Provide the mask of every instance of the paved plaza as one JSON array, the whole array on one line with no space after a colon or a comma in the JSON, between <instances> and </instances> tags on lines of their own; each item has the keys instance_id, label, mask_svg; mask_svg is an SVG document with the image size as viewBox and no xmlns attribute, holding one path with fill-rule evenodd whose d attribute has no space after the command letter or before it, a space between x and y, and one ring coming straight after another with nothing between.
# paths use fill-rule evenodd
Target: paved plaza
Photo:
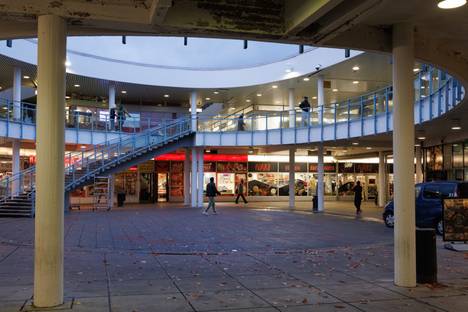
<instances>
[{"instance_id":1,"label":"paved plaza","mask_svg":"<svg viewBox=\"0 0 468 312\"><path fill-rule=\"evenodd\" d=\"M221 203L218 215L204 216L196 209L167 206L157 208L148 206L125 207L108 212L76 211L65 216L65 304L55 310L68 311L240 311L419 311L465 311L468 304L468 254L444 250L442 241L438 240L439 285L421 285L414 289L399 288L393 285L393 232L376 219L379 210L370 205L362 218L353 218L351 203L341 204L327 203L329 214L313 214L302 211L292 211L267 203L252 203L247 207ZM33 283L33 237L34 221L30 219L0 219L0 311L30 311Z\"/></svg>"}]
</instances>

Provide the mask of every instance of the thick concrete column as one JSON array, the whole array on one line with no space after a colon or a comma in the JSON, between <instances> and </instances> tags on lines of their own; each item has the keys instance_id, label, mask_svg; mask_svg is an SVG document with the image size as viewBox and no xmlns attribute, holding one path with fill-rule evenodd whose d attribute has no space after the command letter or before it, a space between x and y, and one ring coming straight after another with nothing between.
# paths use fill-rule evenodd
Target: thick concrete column
<instances>
[{"instance_id":1,"label":"thick concrete column","mask_svg":"<svg viewBox=\"0 0 468 312\"><path fill-rule=\"evenodd\" d=\"M290 128L294 128L296 125L296 116L294 98L295 100L295 90L292 88L291 87L288 91L288 99L289 119L289 126Z\"/></svg>"},{"instance_id":2,"label":"thick concrete column","mask_svg":"<svg viewBox=\"0 0 468 312\"><path fill-rule=\"evenodd\" d=\"M202 148L198 150L198 196L197 203L199 208L203 208L203 203L204 195L203 191L204 177L204 149Z\"/></svg>"},{"instance_id":3,"label":"thick concrete column","mask_svg":"<svg viewBox=\"0 0 468 312\"><path fill-rule=\"evenodd\" d=\"M290 148L289 153L289 208L292 209L295 207L295 152L295 148Z\"/></svg>"},{"instance_id":4,"label":"thick concrete column","mask_svg":"<svg viewBox=\"0 0 468 312\"><path fill-rule=\"evenodd\" d=\"M420 146L416 146L415 151L416 164L415 162L416 170L416 183L422 183L423 181L422 162L422 151Z\"/></svg>"},{"instance_id":5,"label":"thick concrete column","mask_svg":"<svg viewBox=\"0 0 468 312\"><path fill-rule=\"evenodd\" d=\"M322 124L323 120L323 107L325 103L324 90L324 77L321 75L320 74L317 78L317 101L319 112L318 116L319 122L319 124Z\"/></svg>"},{"instance_id":6,"label":"thick concrete column","mask_svg":"<svg viewBox=\"0 0 468 312\"><path fill-rule=\"evenodd\" d=\"M192 131L196 131L197 129L197 103L198 95L196 91L192 91L190 100L191 110L191 118L192 124L191 122L192 127Z\"/></svg>"},{"instance_id":7,"label":"thick concrete column","mask_svg":"<svg viewBox=\"0 0 468 312\"><path fill-rule=\"evenodd\" d=\"M108 103L109 101L109 110L113 108L115 109L116 107L116 90L115 85L111 84L109 86Z\"/></svg>"},{"instance_id":8,"label":"thick concrete column","mask_svg":"<svg viewBox=\"0 0 468 312\"><path fill-rule=\"evenodd\" d=\"M394 241L394 281L396 285L406 287L416 287L416 257L415 234L415 211L414 188L414 96L413 78L414 58L414 29L411 24L403 23L393 25L393 100L394 104L393 113L393 146L394 168L394 204L395 218Z\"/></svg>"},{"instance_id":9,"label":"thick concrete column","mask_svg":"<svg viewBox=\"0 0 468 312\"><path fill-rule=\"evenodd\" d=\"M323 212L324 210L324 149L322 144L319 144L318 149L318 160L317 169L318 173L317 190L318 208L318 212Z\"/></svg>"},{"instance_id":10,"label":"thick concrete column","mask_svg":"<svg viewBox=\"0 0 468 312\"><path fill-rule=\"evenodd\" d=\"M21 105L22 97L21 93L22 89L22 75L21 68L17 67L14 67L13 78L12 98L13 106L13 116L14 120L21 120Z\"/></svg>"},{"instance_id":11,"label":"thick concrete column","mask_svg":"<svg viewBox=\"0 0 468 312\"><path fill-rule=\"evenodd\" d=\"M191 207L196 209L197 205L197 200L198 194L197 189L197 150L194 148L192 148L191 154L191 203Z\"/></svg>"},{"instance_id":12,"label":"thick concrete column","mask_svg":"<svg viewBox=\"0 0 468 312\"><path fill-rule=\"evenodd\" d=\"M20 154L21 142L18 140L13 140L12 143L12 174L13 176L17 174L21 171L20 164ZM12 194L15 195L19 194L21 192L21 188L20 179L17 178L12 181Z\"/></svg>"},{"instance_id":13,"label":"thick concrete column","mask_svg":"<svg viewBox=\"0 0 468 312\"><path fill-rule=\"evenodd\" d=\"M64 153L65 91L66 34L67 30L66 21L61 17L50 15L43 15L38 17L38 79L37 128L36 151L37 155L36 172L36 195L35 236L34 289L34 305L38 307L53 307L63 303L63 247L64 235L63 231L64 223Z\"/></svg>"},{"instance_id":14,"label":"thick concrete column","mask_svg":"<svg viewBox=\"0 0 468 312\"><path fill-rule=\"evenodd\" d=\"M185 150L184 169L184 205L189 205L190 203L190 149L186 148Z\"/></svg>"},{"instance_id":15,"label":"thick concrete column","mask_svg":"<svg viewBox=\"0 0 468 312\"><path fill-rule=\"evenodd\" d=\"M383 207L386 203L386 172L385 159L385 155L383 152L379 152L379 158L378 179L378 203L379 207Z\"/></svg>"}]
</instances>

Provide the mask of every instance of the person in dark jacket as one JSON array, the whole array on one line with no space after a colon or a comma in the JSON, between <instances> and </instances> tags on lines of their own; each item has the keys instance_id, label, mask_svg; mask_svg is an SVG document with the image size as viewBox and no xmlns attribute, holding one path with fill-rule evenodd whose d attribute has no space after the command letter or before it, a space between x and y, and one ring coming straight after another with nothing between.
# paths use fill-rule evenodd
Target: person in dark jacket
<instances>
[{"instance_id":1,"label":"person in dark jacket","mask_svg":"<svg viewBox=\"0 0 468 312\"><path fill-rule=\"evenodd\" d=\"M109 117L110 125L110 129L108 130L114 131L115 129L115 122L116 114L116 110L114 107L110 109Z\"/></svg>"},{"instance_id":2,"label":"person in dark jacket","mask_svg":"<svg viewBox=\"0 0 468 312\"><path fill-rule=\"evenodd\" d=\"M206 196L207 196L209 200L208 207L203 212L204 215L208 215L208 212L211 207L213 210L213 214L217 214L215 207L215 198L217 195L221 195L221 193L217 190L216 185L214 182L214 178L212 177L211 177L209 182L206 187Z\"/></svg>"},{"instance_id":3,"label":"person in dark jacket","mask_svg":"<svg viewBox=\"0 0 468 312\"><path fill-rule=\"evenodd\" d=\"M238 122L237 120L238 126L238 131L244 131L245 129L244 115L242 112L238 118Z\"/></svg>"},{"instance_id":4,"label":"person in dark jacket","mask_svg":"<svg viewBox=\"0 0 468 312\"><path fill-rule=\"evenodd\" d=\"M301 123L303 127L307 127L309 125L310 119L310 109L311 107L307 96L304 96L304 98L302 102L300 103L299 108L301 109L302 117Z\"/></svg>"},{"instance_id":5,"label":"person in dark jacket","mask_svg":"<svg viewBox=\"0 0 468 312\"><path fill-rule=\"evenodd\" d=\"M238 203L241 197L246 205L248 203L246 199L245 200L244 191L244 181L242 178L237 186L236 191L237 196L235 201L237 205Z\"/></svg>"},{"instance_id":6,"label":"person in dark jacket","mask_svg":"<svg viewBox=\"0 0 468 312\"><path fill-rule=\"evenodd\" d=\"M354 195L354 204L356 208L356 214L359 215L360 215L362 211L361 211L362 193L362 186L360 185L360 181L357 181L355 186L353 187Z\"/></svg>"}]
</instances>

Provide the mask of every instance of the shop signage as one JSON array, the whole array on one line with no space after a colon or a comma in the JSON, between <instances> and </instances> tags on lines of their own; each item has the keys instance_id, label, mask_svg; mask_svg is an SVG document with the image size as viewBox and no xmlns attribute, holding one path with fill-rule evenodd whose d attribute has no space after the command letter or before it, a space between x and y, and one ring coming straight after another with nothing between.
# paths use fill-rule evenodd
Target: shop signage
<instances>
[{"instance_id":1,"label":"shop signage","mask_svg":"<svg viewBox=\"0 0 468 312\"><path fill-rule=\"evenodd\" d=\"M448 199L443 199L443 215L444 219L443 223L444 229L444 241L468 241L468 199L455 199L452 198Z\"/></svg>"},{"instance_id":2,"label":"shop signage","mask_svg":"<svg viewBox=\"0 0 468 312\"><path fill-rule=\"evenodd\" d=\"M171 164L171 172L172 174L177 173L183 173L184 170L183 169L184 164L185 163L181 162L172 161Z\"/></svg>"},{"instance_id":3,"label":"shop signage","mask_svg":"<svg viewBox=\"0 0 468 312\"><path fill-rule=\"evenodd\" d=\"M325 163L324 166L324 172L329 173L335 173L336 171L336 163ZM316 163L310 163L309 166L309 172L318 172L318 164Z\"/></svg>"},{"instance_id":4,"label":"shop signage","mask_svg":"<svg viewBox=\"0 0 468 312\"><path fill-rule=\"evenodd\" d=\"M339 163L339 172L342 173L354 173L354 164L352 163Z\"/></svg>"},{"instance_id":5,"label":"shop signage","mask_svg":"<svg viewBox=\"0 0 468 312\"><path fill-rule=\"evenodd\" d=\"M307 172L307 163L296 163L295 165L294 172ZM289 163L279 163L279 172L289 172L290 167Z\"/></svg>"},{"instance_id":6,"label":"shop signage","mask_svg":"<svg viewBox=\"0 0 468 312\"><path fill-rule=\"evenodd\" d=\"M377 173L378 171L378 164L372 164L356 163L355 165L354 163L355 169L355 173Z\"/></svg>"},{"instance_id":7,"label":"shop signage","mask_svg":"<svg viewBox=\"0 0 468 312\"><path fill-rule=\"evenodd\" d=\"M239 162L218 162L217 165L217 172L233 173L238 172L247 172L247 163Z\"/></svg>"},{"instance_id":8,"label":"shop signage","mask_svg":"<svg viewBox=\"0 0 468 312\"><path fill-rule=\"evenodd\" d=\"M156 161L155 163L156 167L156 171L160 173L164 173L169 172L169 161Z\"/></svg>"},{"instance_id":9,"label":"shop signage","mask_svg":"<svg viewBox=\"0 0 468 312\"><path fill-rule=\"evenodd\" d=\"M153 173L154 171L154 161L152 160L151 160L138 164L138 171L141 173Z\"/></svg>"},{"instance_id":10,"label":"shop signage","mask_svg":"<svg viewBox=\"0 0 468 312\"><path fill-rule=\"evenodd\" d=\"M248 171L251 172L277 172L278 170L278 163L274 162L249 162L248 165Z\"/></svg>"},{"instance_id":11,"label":"shop signage","mask_svg":"<svg viewBox=\"0 0 468 312\"><path fill-rule=\"evenodd\" d=\"M215 172L216 170L216 163L214 162L204 162L204 172Z\"/></svg>"}]
</instances>

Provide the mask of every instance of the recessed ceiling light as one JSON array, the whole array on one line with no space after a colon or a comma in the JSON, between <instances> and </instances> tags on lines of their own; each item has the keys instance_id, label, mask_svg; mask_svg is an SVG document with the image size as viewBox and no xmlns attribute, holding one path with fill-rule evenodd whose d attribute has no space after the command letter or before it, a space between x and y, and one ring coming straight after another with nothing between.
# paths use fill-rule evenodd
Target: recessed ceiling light
<instances>
[{"instance_id":1,"label":"recessed ceiling light","mask_svg":"<svg viewBox=\"0 0 468 312\"><path fill-rule=\"evenodd\" d=\"M452 126L451 129L454 130L461 130L461 126Z\"/></svg>"},{"instance_id":2,"label":"recessed ceiling light","mask_svg":"<svg viewBox=\"0 0 468 312\"><path fill-rule=\"evenodd\" d=\"M26 79L30 79L30 76L26 75L24 75L23 78Z\"/></svg>"},{"instance_id":3,"label":"recessed ceiling light","mask_svg":"<svg viewBox=\"0 0 468 312\"><path fill-rule=\"evenodd\" d=\"M420 147L422 145L420 144L415 144L415 147Z\"/></svg>"},{"instance_id":4,"label":"recessed ceiling light","mask_svg":"<svg viewBox=\"0 0 468 312\"><path fill-rule=\"evenodd\" d=\"M468 2L465 0L439 0L438 5L439 8L444 9L452 9L460 7L466 4Z\"/></svg>"},{"instance_id":5,"label":"recessed ceiling light","mask_svg":"<svg viewBox=\"0 0 468 312\"><path fill-rule=\"evenodd\" d=\"M83 145L79 147L81 147L81 149L85 149L86 147L87 146Z\"/></svg>"},{"instance_id":6,"label":"recessed ceiling light","mask_svg":"<svg viewBox=\"0 0 468 312\"><path fill-rule=\"evenodd\" d=\"M312 99L316 100L317 98L317 96L313 96Z\"/></svg>"},{"instance_id":7,"label":"recessed ceiling light","mask_svg":"<svg viewBox=\"0 0 468 312\"><path fill-rule=\"evenodd\" d=\"M245 99L247 100L245 101L250 103L252 101L249 99Z\"/></svg>"},{"instance_id":8,"label":"recessed ceiling light","mask_svg":"<svg viewBox=\"0 0 468 312\"><path fill-rule=\"evenodd\" d=\"M353 81L353 84L359 84L359 81L355 80L357 81Z\"/></svg>"},{"instance_id":9,"label":"recessed ceiling light","mask_svg":"<svg viewBox=\"0 0 468 312\"><path fill-rule=\"evenodd\" d=\"M123 94L127 94L127 91L126 90L122 90L121 93Z\"/></svg>"},{"instance_id":10,"label":"recessed ceiling light","mask_svg":"<svg viewBox=\"0 0 468 312\"><path fill-rule=\"evenodd\" d=\"M71 66L71 62L70 61L66 61L65 64L66 67L70 67Z\"/></svg>"},{"instance_id":11,"label":"recessed ceiling light","mask_svg":"<svg viewBox=\"0 0 468 312\"><path fill-rule=\"evenodd\" d=\"M272 87L273 89L277 89L279 87L277 85L273 85Z\"/></svg>"},{"instance_id":12,"label":"recessed ceiling light","mask_svg":"<svg viewBox=\"0 0 468 312\"><path fill-rule=\"evenodd\" d=\"M68 96L65 96L66 99L70 99L72 97ZM36 91L37 91L37 90L36 89Z\"/></svg>"},{"instance_id":13,"label":"recessed ceiling light","mask_svg":"<svg viewBox=\"0 0 468 312\"><path fill-rule=\"evenodd\" d=\"M414 67L413 72L417 72L421 69L418 68L415 68Z\"/></svg>"},{"instance_id":14,"label":"recessed ceiling light","mask_svg":"<svg viewBox=\"0 0 468 312\"><path fill-rule=\"evenodd\" d=\"M1 87L0 85L0 90L3 89L2 85Z\"/></svg>"},{"instance_id":15,"label":"recessed ceiling light","mask_svg":"<svg viewBox=\"0 0 468 312\"><path fill-rule=\"evenodd\" d=\"M360 67L356 65L356 67L355 65L352 69L353 71L357 71L360 70Z\"/></svg>"},{"instance_id":16,"label":"recessed ceiling light","mask_svg":"<svg viewBox=\"0 0 468 312\"><path fill-rule=\"evenodd\" d=\"M212 93L216 94L219 94L219 91L215 91Z\"/></svg>"},{"instance_id":17,"label":"recessed ceiling light","mask_svg":"<svg viewBox=\"0 0 468 312\"><path fill-rule=\"evenodd\" d=\"M373 148L371 147L366 147L367 150L371 150Z\"/></svg>"},{"instance_id":18,"label":"recessed ceiling light","mask_svg":"<svg viewBox=\"0 0 468 312\"><path fill-rule=\"evenodd\" d=\"M210 97L206 97L205 100L208 101L212 99Z\"/></svg>"},{"instance_id":19,"label":"recessed ceiling light","mask_svg":"<svg viewBox=\"0 0 468 312\"><path fill-rule=\"evenodd\" d=\"M352 145L359 145L359 143L357 142L352 142Z\"/></svg>"},{"instance_id":20,"label":"recessed ceiling light","mask_svg":"<svg viewBox=\"0 0 468 312\"><path fill-rule=\"evenodd\" d=\"M75 84L74 87L79 88L81 86L79 84Z\"/></svg>"},{"instance_id":21,"label":"recessed ceiling light","mask_svg":"<svg viewBox=\"0 0 468 312\"><path fill-rule=\"evenodd\" d=\"M165 99L166 98L169 98L169 94L164 94Z\"/></svg>"},{"instance_id":22,"label":"recessed ceiling light","mask_svg":"<svg viewBox=\"0 0 468 312\"><path fill-rule=\"evenodd\" d=\"M304 81L309 81L311 79L308 77L303 78Z\"/></svg>"},{"instance_id":23,"label":"recessed ceiling light","mask_svg":"<svg viewBox=\"0 0 468 312\"><path fill-rule=\"evenodd\" d=\"M229 110L235 110L235 108L234 107L230 107Z\"/></svg>"},{"instance_id":24,"label":"recessed ceiling light","mask_svg":"<svg viewBox=\"0 0 468 312\"><path fill-rule=\"evenodd\" d=\"M416 138L419 140L424 140L427 138L423 136L420 136Z\"/></svg>"},{"instance_id":25,"label":"recessed ceiling light","mask_svg":"<svg viewBox=\"0 0 468 312\"><path fill-rule=\"evenodd\" d=\"M334 92L338 92L338 89L334 88L336 89L331 90Z\"/></svg>"},{"instance_id":26,"label":"recessed ceiling light","mask_svg":"<svg viewBox=\"0 0 468 312\"><path fill-rule=\"evenodd\" d=\"M262 93L257 93L257 95L256 93L257 97L261 97L262 95Z\"/></svg>"}]
</instances>

